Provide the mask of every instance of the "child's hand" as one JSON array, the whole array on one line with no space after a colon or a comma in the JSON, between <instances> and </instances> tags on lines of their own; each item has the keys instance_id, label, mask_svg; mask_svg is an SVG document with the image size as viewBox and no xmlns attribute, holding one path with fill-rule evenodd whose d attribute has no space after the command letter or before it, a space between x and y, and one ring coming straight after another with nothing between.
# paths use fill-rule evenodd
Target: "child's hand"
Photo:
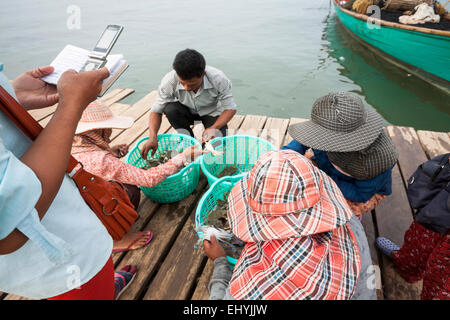
<instances>
[{"instance_id":1,"label":"child's hand","mask_svg":"<svg viewBox=\"0 0 450 320\"><path fill-rule=\"evenodd\" d=\"M217 258L222 257L226 257L226 255L225 251L221 245L219 244L214 235L211 235L210 240L204 240L203 243L205 252L208 257L214 261Z\"/></svg>"},{"instance_id":2,"label":"child's hand","mask_svg":"<svg viewBox=\"0 0 450 320\"><path fill-rule=\"evenodd\" d=\"M126 144L122 144L114 146L111 148L111 152L117 157L120 158L124 156L128 153L129 146Z\"/></svg>"}]
</instances>

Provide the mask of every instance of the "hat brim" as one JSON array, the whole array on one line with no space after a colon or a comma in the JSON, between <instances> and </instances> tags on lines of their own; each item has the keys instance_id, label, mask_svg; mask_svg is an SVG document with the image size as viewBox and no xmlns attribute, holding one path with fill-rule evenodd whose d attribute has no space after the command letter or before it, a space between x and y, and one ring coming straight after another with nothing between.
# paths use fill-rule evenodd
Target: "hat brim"
<instances>
[{"instance_id":1,"label":"hat brim","mask_svg":"<svg viewBox=\"0 0 450 320\"><path fill-rule=\"evenodd\" d=\"M352 132L339 132L324 128L310 120L302 122L289 126L288 131L291 137L305 146L319 150L333 152L345 152L358 151L366 148L375 141L383 129L384 121L382 117L375 111L371 110L367 110L367 122Z\"/></svg>"},{"instance_id":2,"label":"hat brim","mask_svg":"<svg viewBox=\"0 0 450 320\"><path fill-rule=\"evenodd\" d=\"M96 129L106 129L110 128L121 129L126 129L131 127L134 123L134 119L130 117L118 116L114 116L107 120L102 121L88 122L79 122L76 130L75 134L79 134L85 132Z\"/></svg>"},{"instance_id":3,"label":"hat brim","mask_svg":"<svg viewBox=\"0 0 450 320\"><path fill-rule=\"evenodd\" d=\"M325 174L318 170L322 180L321 197L319 201L312 207L307 209L283 215L272 215L253 212L248 200L247 192L249 175L247 175L236 184L231 191L228 197L228 220L233 233L240 239L246 242L267 241L277 239L284 239L307 236L333 230L347 223L352 218L352 213L337 185Z\"/></svg>"}]
</instances>

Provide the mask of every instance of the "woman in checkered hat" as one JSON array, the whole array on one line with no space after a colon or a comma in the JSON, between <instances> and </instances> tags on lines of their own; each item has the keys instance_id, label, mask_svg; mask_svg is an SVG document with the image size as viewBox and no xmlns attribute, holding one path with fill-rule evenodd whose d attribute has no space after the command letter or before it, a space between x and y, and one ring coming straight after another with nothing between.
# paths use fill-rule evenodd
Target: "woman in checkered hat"
<instances>
[{"instance_id":1,"label":"woman in checkered hat","mask_svg":"<svg viewBox=\"0 0 450 320\"><path fill-rule=\"evenodd\" d=\"M334 180L341 190L353 212L357 215L372 210L383 200L392 193L392 169L396 162L398 155L396 149L391 140L383 130L383 120L376 111L365 109L362 100L354 94L344 92L330 93L316 100L313 106L311 114L311 120L292 125L287 130L294 140L282 148L294 150L312 159L316 165ZM313 151L308 151L310 147Z\"/></svg>"},{"instance_id":2,"label":"woman in checkered hat","mask_svg":"<svg viewBox=\"0 0 450 320\"><path fill-rule=\"evenodd\" d=\"M316 167L305 157L292 150L266 152L257 162L251 172L235 185L228 196L228 220L233 233L246 244L233 271L230 270L224 251L214 236L204 242L205 253L214 261L214 271L209 286L211 299L277 300L310 299L324 300L363 299L376 299L376 293L369 278L371 261L368 245L361 223L353 214L334 181Z\"/></svg>"},{"instance_id":3,"label":"woman in checkered hat","mask_svg":"<svg viewBox=\"0 0 450 320\"><path fill-rule=\"evenodd\" d=\"M101 100L96 100L88 105L83 113L76 130L71 152L76 159L83 164L85 170L102 178L122 183L136 209L140 201L140 189L136 186L153 187L181 169L191 159L200 155L201 151L189 148L174 157L166 163L146 170L124 163L120 159L128 153L128 145L123 144L110 147L109 143L113 128L124 129L131 127L134 121L129 117L114 115L110 109ZM149 243L153 235L150 230L127 233L120 241L114 241L113 253L141 248Z\"/></svg>"}]
</instances>

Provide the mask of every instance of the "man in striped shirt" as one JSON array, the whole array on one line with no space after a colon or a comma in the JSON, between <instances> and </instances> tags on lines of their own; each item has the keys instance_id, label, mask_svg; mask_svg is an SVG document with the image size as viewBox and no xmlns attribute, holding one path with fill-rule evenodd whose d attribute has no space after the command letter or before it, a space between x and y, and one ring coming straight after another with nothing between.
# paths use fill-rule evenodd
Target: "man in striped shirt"
<instances>
[{"instance_id":1,"label":"man in striped shirt","mask_svg":"<svg viewBox=\"0 0 450 320\"><path fill-rule=\"evenodd\" d=\"M190 126L196 121L201 121L205 128L201 138L203 143L215 137L226 135L227 125L236 112L236 106L232 94L232 84L222 71L206 65L204 57L197 50L186 49L177 54L173 63L173 70L164 76L158 90L158 97L151 109L149 121L149 138L143 147L142 156L146 159L150 149L153 156L158 147L157 134L160 127L163 113L167 116L170 123L179 133L194 135Z\"/></svg>"}]
</instances>

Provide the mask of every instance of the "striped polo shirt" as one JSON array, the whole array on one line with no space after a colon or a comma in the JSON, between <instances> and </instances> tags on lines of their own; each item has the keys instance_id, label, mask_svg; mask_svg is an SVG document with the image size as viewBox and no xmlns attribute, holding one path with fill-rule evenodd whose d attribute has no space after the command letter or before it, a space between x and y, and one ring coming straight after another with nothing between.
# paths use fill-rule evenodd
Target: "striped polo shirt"
<instances>
[{"instance_id":1,"label":"striped polo shirt","mask_svg":"<svg viewBox=\"0 0 450 320\"><path fill-rule=\"evenodd\" d=\"M236 110L236 105L232 93L232 84L222 71L210 66L206 66L205 73L202 84L196 94L192 91L187 91L179 81L178 76L174 69L164 76L158 89L158 96L150 111L162 114L167 103L174 102L179 102L189 108L192 113L202 116L208 115L213 116L219 116L225 110Z\"/></svg>"}]
</instances>

